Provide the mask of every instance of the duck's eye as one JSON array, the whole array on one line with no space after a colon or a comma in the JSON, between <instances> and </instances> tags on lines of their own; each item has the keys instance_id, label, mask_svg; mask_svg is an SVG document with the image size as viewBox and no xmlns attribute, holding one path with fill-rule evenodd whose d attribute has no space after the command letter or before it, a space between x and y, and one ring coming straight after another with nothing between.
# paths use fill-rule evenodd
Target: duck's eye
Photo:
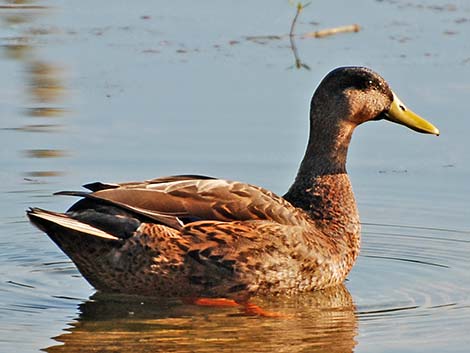
<instances>
[{"instance_id":1,"label":"duck's eye","mask_svg":"<svg viewBox=\"0 0 470 353\"><path fill-rule=\"evenodd\" d=\"M375 83L371 80L369 80L365 82L365 87L363 88L369 88L373 86L374 84Z\"/></svg>"},{"instance_id":2,"label":"duck's eye","mask_svg":"<svg viewBox=\"0 0 470 353\"><path fill-rule=\"evenodd\" d=\"M373 86L374 84L375 83L371 80L359 80L361 81L356 81L352 86L357 89L362 90L366 90Z\"/></svg>"}]
</instances>

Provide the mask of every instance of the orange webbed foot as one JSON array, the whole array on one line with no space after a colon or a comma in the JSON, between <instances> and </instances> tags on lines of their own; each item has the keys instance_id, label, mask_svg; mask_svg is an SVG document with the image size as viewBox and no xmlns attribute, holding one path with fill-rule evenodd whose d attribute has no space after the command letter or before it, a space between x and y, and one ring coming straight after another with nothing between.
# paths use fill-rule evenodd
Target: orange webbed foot
<instances>
[{"instance_id":1,"label":"orange webbed foot","mask_svg":"<svg viewBox=\"0 0 470 353\"><path fill-rule=\"evenodd\" d=\"M280 313L268 311L265 310L259 306L255 304L251 303L246 303L240 304L244 307L242 307L242 311L245 315L252 316L256 316L274 318L286 318L287 316Z\"/></svg>"},{"instance_id":2,"label":"orange webbed foot","mask_svg":"<svg viewBox=\"0 0 470 353\"><path fill-rule=\"evenodd\" d=\"M224 308L231 307L240 307L241 315L252 316L266 317L273 318L285 318L289 317L280 313L267 311L255 304L248 302L238 302L234 300L225 298L203 298L182 298L182 300L185 304L201 306L210 307L220 307Z\"/></svg>"},{"instance_id":3,"label":"orange webbed foot","mask_svg":"<svg viewBox=\"0 0 470 353\"><path fill-rule=\"evenodd\" d=\"M224 298L184 298L183 301L184 303L189 304L201 306L218 307L236 307L240 305L235 301L230 299Z\"/></svg>"}]
</instances>

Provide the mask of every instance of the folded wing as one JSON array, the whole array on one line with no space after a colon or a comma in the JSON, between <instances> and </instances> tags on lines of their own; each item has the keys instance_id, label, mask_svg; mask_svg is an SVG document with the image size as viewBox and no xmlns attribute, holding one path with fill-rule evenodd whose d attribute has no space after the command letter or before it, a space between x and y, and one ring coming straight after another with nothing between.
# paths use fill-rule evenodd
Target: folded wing
<instances>
[{"instance_id":1,"label":"folded wing","mask_svg":"<svg viewBox=\"0 0 470 353\"><path fill-rule=\"evenodd\" d=\"M296 225L303 220L301 212L282 198L262 188L239 182L200 176L188 175L190 176L174 176L155 179L143 182L116 184L92 183L84 186L94 191L90 193L72 192L61 192L57 194L80 196L85 197L70 208L68 212L73 212L88 208L94 203L114 206L125 210L144 218L178 229L189 223L202 220L225 221L268 220L287 225Z\"/></svg>"}]
</instances>

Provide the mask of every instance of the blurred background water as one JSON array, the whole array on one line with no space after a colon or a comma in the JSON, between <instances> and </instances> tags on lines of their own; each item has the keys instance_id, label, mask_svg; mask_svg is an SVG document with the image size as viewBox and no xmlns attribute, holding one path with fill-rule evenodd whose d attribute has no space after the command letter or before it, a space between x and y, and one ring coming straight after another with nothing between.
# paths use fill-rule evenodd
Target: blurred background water
<instances>
[{"instance_id":1,"label":"blurred background water","mask_svg":"<svg viewBox=\"0 0 470 353\"><path fill-rule=\"evenodd\" d=\"M470 186L468 97L470 93L470 5L466 0L313 1L301 14L295 29L298 69L288 34L296 9L287 1L260 1L243 3L225 0L200 2L178 1L29 1L3 1L0 5L0 193L0 352L136 351L208 352L212 351L295 352L468 352L470 319L470 241L469 216ZM289 321L241 317L236 309L196 308L176 302L160 303L150 299L97 295L55 245L27 222L23 211L31 205L63 211L73 200L50 196L55 190L72 189L90 181L130 181L181 173L199 173L258 184L282 195L294 177L307 140L309 98L322 77L332 68L347 65L367 65L382 74L409 107L440 127L441 137L425 136L386 122L369 123L356 130L347 163L364 224L362 253L345 286L296 298L258 299L265 307L291 315ZM305 33L348 24L360 24L361 31L322 38L304 38Z\"/></svg>"}]
</instances>

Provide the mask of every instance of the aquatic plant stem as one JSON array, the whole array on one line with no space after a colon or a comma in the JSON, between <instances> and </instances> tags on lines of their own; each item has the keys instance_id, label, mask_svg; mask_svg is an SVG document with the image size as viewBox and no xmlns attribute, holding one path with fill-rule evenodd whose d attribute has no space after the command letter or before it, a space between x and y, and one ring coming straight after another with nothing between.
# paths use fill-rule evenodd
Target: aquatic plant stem
<instances>
[{"instance_id":1,"label":"aquatic plant stem","mask_svg":"<svg viewBox=\"0 0 470 353\"><path fill-rule=\"evenodd\" d=\"M297 49L294 38L295 34L294 33L295 26L299 17L300 14L304 8L310 4L310 3L305 4L305 5L299 2L296 7L296 13L291 24L289 35L290 44L295 58L295 67L298 69L304 68L308 70L310 70L309 66L301 62Z\"/></svg>"}]
</instances>

